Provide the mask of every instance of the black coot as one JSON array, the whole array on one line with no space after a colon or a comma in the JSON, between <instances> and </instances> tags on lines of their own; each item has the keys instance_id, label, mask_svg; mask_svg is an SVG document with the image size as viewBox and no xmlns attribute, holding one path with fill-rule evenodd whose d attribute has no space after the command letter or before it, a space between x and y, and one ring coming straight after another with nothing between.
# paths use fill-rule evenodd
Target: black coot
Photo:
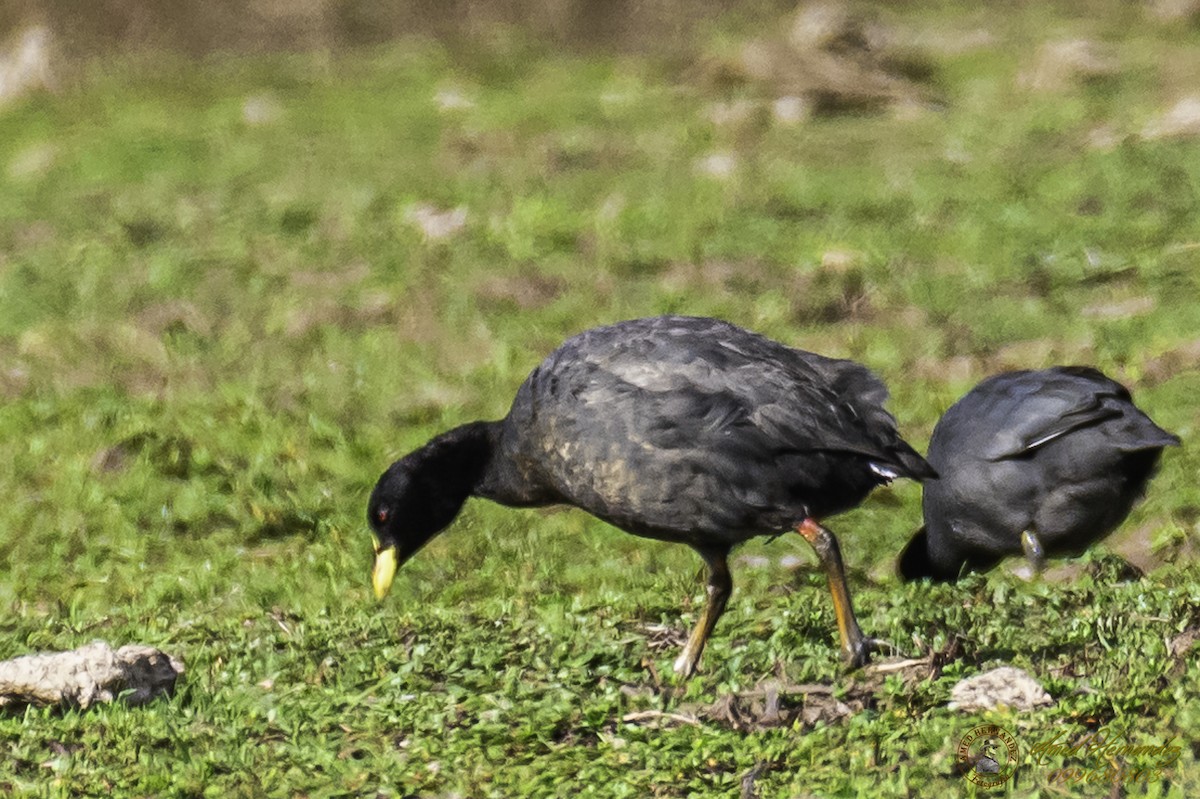
<instances>
[{"instance_id":1,"label":"black coot","mask_svg":"<svg viewBox=\"0 0 1200 799\"><path fill-rule=\"evenodd\" d=\"M1086 367L1056 367L1039 371L1013 371L986 379L948 410L934 430L927 458L941 476L924 484L924 523L900 557L900 573L907 579L929 578L953 581L965 570L986 570L1006 556L1024 553L1039 572L1046 556L1077 554L1106 536L1124 520L1154 472L1163 447L1179 444L1178 438L1160 428L1132 403L1128 389L1094 369Z\"/></svg>"},{"instance_id":2,"label":"black coot","mask_svg":"<svg viewBox=\"0 0 1200 799\"><path fill-rule=\"evenodd\" d=\"M886 387L862 365L793 349L720 320L671 316L634 320L586 331L567 341L526 378L504 420L466 424L441 435L388 467L370 497L368 512L377 547L373 583L377 597L386 595L397 567L452 521L469 496L483 497L508 506L574 505L634 535L689 544L709 566L707 606L674 667L682 675L692 674L733 587L726 558L734 545L753 537L796 528L814 547L830 583L844 654L852 664L862 665L876 642L863 636L854 617L836 537L817 520L858 505L874 487L898 477L926 478L935 472L897 433L895 421L883 408Z\"/></svg>"}]
</instances>

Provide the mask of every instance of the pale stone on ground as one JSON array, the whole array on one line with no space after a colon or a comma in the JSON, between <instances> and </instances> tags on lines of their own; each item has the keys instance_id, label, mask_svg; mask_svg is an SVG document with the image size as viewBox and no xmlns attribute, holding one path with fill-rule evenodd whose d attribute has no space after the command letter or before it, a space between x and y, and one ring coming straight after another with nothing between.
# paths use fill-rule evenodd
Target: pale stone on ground
<instances>
[{"instance_id":1,"label":"pale stone on ground","mask_svg":"<svg viewBox=\"0 0 1200 799\"><path fill-rule=\"evenodd\" d=\"M109 702L119 698L131 705L143 704L160 695L172 693L177 677L185 671L181 662L155 648L141 645L126 645L115 651L104 641L94 641L75 650L64 652L34 654L0 662L0 708L12 705L66 704L86 708L97 702Z\"/></svg>"},{"instance_id":2,"label":"pale stone on ground","mask_svg":"<svg viewBox=\"0 0 1200 799\"><path fill-rule=\"evenodd\" d=\"M964 679L954 686L951 692L950 708L966 711L986 710L1004 706L1014 710L1026 710L1054 704L1053 700L1040 684L1026 672L1014 667L1004 666Z\"/></svg>"}]
</instances>

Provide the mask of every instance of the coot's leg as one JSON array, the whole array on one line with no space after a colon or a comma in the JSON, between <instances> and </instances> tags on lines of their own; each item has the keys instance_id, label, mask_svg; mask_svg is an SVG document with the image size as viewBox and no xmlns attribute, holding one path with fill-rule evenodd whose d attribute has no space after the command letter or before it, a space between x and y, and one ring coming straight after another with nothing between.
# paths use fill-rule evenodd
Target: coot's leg
<instances>
[{"instance_id":1,"label":"coot's leg","mask_svg":"<svg viewBox=\"0 0 1200 799\"><path fill-rule=\"evenodd\" d=\"M828 579L841 640L843 656L852 669L866 665L871 653L890 646L885 642L864 636L855 617L846 583L844 566L837 540L832 532L812 518L807 518L796 529L813 547Z\"/></svg>"},{"instance_id":2,"label":"coot's leg","mask_svg":"<svg viewBox=\"0 0 1200 799\"><path fill-rule=\"evenodd\" d=\"M683 650L674 663L674 672L686 678L694 673L709 636L722 613L732 590L732 579L728 568L727 559L730 550L729 547L697 548L698 552L705 561L710 571L707 586L707 603Z\"/></svg>"},{"instance_id":3,"label":"coot's leg","mask_svg":"<svg viewBox=\"0 0 1200 799\"><path fill-rule=\"evenodd\" d=\"M1022 546L1025 555L1032 567L1035 577L1041 574L1045 565L1045 556L1044 549L1036 534L1027 530L1022 532L1021 537Z\"/></svg>"}]
</instances>

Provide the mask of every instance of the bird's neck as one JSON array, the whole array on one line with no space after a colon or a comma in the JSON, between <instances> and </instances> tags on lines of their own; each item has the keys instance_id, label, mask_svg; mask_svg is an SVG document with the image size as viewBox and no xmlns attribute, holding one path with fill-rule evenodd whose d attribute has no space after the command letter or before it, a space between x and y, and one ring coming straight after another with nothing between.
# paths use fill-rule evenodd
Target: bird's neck
<instances>
[{"instance_id":1,"label":"bird's neck","mask_svg":"<svg viewBox=\"0 0 1200 799\"><path fill-rule=\"evenodd\" d=\"M485 478L492 460L499 434L499 423L476 421L454 428L433 438L419 452L423 468L437 480L440 490L447 498L461 506Z\"/></svg>"},{"instance_id":2,"label":"bird's neck","mask_svg":"<svg viewBox=\"0 0 1200 799\"><path fill-rule=\"evenodd\" d=\"M522 470L504 440L505 421L473 422L451 430L434 438L419 452L424 470L438 485L430 493L436 493L443 504L453 505L455 515L470 496L485 498L512 507L541 506L562 500L558 495Z\"/></svg>"}]
</instances>

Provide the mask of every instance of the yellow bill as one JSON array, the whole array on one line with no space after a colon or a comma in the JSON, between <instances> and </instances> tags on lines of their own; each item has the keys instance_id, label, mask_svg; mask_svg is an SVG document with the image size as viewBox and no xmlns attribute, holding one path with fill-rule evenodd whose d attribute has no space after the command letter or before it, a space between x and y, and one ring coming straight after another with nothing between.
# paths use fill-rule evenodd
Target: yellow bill
<instances>
[{"instance_id":1,"label":"yellow bill","mask_svg":"<svg viewBox=\"0 0 1200 799\"><path fill-rule=\"evenodd\" d=\"M372 582L375 595L379 601L384 599L390 590L398 565L396 547L391 546L377 550L375 558L372 576Z\"/></svg>"}]
</instances>

